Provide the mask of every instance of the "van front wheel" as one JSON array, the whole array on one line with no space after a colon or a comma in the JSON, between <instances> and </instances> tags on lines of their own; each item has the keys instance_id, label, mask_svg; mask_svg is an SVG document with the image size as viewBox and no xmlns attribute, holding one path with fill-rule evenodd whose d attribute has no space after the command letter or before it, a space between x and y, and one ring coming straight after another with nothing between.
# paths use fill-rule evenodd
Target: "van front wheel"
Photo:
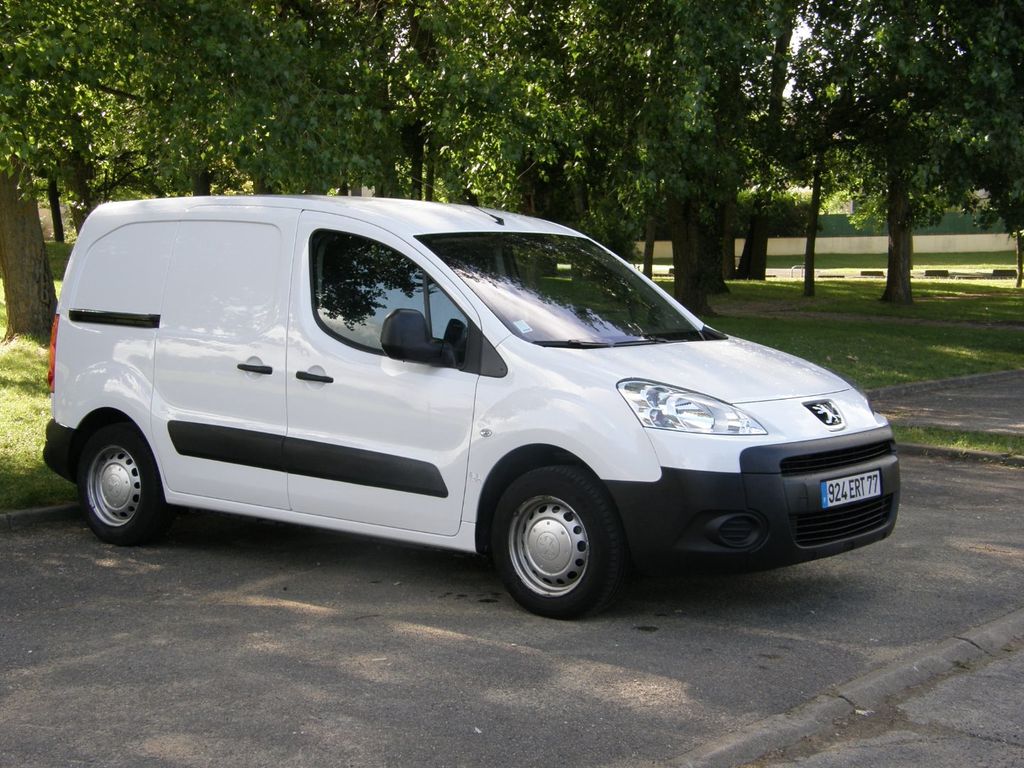
<instances>
[{"instance_id":1,"label":"van front wheel","mask_svg":"<svg viewBox=\"0 0 1024 768\"><path fill-rule=\"evenodd\" d=\"M101 429L89 438L79 459L77 477L80 503L86 514L89 527L101 541L117 545L134 545L149 542L162 535L173 520L173 510L164 500L162 486L153 456L145 441L133 427L125 424L115 424Z\"/></svg>"},{"instance_id":2,"label":"van front wheel","mask_svg":"<svg viewBox=\"0 0 1024 768\"><path fill-rule=\"evenodd\" d=\"M553 466L528 472L511 484L498 502L492 533L492 550L498 571L508 591L521 606L536 614L553 618L571 618L600 611L611 603L624 580L628 559L624 534L616 509L603 486L583 470L570 466Z\"/></svg>"}]
</instances>

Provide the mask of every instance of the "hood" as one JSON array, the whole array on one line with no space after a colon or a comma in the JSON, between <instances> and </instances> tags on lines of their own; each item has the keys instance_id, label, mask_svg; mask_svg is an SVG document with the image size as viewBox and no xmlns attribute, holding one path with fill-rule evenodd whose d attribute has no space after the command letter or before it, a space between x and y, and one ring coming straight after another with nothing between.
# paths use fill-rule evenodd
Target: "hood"
<instances>
[{"instance_id":1,"label":"hood","mask_svg":"<svg viewBox=\"0 0 1024 768\"><path fill-rule=\"evenodd\" d=\"M729 338L723 340L669 343L583 350L550 348L543 351L563 358L574 370L617 382L629 378L646 379L691 390L734 404L819 396L851 389L851 385L833 373L800 358L741 339Z\"/></svg>"}]
</instances>

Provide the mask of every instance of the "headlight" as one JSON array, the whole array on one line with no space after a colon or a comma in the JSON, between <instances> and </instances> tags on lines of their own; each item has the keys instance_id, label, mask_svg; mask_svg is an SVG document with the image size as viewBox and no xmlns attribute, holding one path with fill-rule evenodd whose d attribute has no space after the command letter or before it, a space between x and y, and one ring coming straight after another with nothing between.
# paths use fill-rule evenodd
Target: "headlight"
<instances>
[{"instance_id":1,"label":"headlight","mask_svg":"<svg viewBox=\"0 0 1024 768\"><path fill-rule=\"evenodd\" d=\"M618 389L644 427L709 434L736 435L764 435L768 432L753 418L731 405L704 395L658 383L640 380L626 380L618 383Z\"/></svg>"}]
</instances>

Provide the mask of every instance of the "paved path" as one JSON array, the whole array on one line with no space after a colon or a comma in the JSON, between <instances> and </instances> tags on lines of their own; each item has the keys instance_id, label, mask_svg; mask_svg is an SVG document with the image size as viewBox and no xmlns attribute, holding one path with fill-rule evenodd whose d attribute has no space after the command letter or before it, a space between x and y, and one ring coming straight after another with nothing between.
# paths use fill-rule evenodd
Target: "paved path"
<instances>
[{"instance_id":1,"label":"paved path","mask_svg":"<svg viewBox=\"0 0 1024 768\"><path fill-rule=\"evenodd\" d=\"M919 385L897 386L876 390L870 393L873 407L896 423L912 426L940 427L945 429L1019 435L1024 435L1024 370L1003 373L971 376Z\"/></svg>"}]
</instances>

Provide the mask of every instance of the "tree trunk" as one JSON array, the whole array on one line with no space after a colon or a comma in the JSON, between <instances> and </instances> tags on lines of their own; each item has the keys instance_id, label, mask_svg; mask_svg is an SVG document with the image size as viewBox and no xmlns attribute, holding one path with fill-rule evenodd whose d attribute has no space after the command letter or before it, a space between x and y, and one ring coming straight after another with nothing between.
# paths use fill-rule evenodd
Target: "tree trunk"
<instances>
[{"instance_id":1,"label":"tree trunk","mask_svg":"<svg viewBox=\"0 0 1024 768\"><path fill-rule=\"evenodd\" d=\"M414 123L404 126L401 132L403 147L410 160L411 166L410 172L411 192L412 199L423 200L424 179L425 141L425 127L422 120L416 120Z\"/></svg>"},{"instance_id":2,"label":"tree trunk","mask_svg":"<svg viewBox=\"0 0 1024 768\"><path fill-rule=\"evenodd\" d=\"M722 203L720 211L721 253L721 272L723 280L730 280L736 278L735 243L734 231L735 225L736 199L734 194Z\"/></svg>"},{"instance_id":3,"label":"tree trunk","mask_svg":"<svg viewBox=\"0 0 1024 768\"><path fill-rule=\"evenodd\" d=\"M582 220L588 211L589 206L587 188L581 183L577 181L572 183L573 201L574 209L577 220Z\"/></svg>"},{"instance_id":4,"label":"tree trunk","mask_svg":"<svg viewBox=\"0 0 1024 768\"><path fill-rule=\"evenodd\" d=\"M92 182L95 176L95 168L75 149L70 155L68 167L72 197L70 204L72 219L77 232L81 232L85 220L98 203L93 193Z\"/></svg>"},{"instance_id":5,"label":"tree trunk","mask_svg":"<svg viewBox=\"0 0 1024 768\"><path fill-rule=\"evenodd\" d=\"M813 173L811 202L806 233L806 239L804 259L804 283L803 296L812 298L815 294L815 256L821 195L821 177L823 161L822 155L818 154L815 158Z\"/></svg>"},{"instance_id":6,"label":"tree trunk","mask_svg":"<svg viewBox=\"0 0 1024 768\"><path fill-rule=\"evenodd\" d=\"M212 193L212 173L207 169L203 169L192 174L191 181L191 187L192 195L197 196L210 196Z\"/></svg>"},{"instance_id":7,"label":"tree trunk","mask_svg":"<svg viewBox=\"0 0 1024 768\"><path fill-rule=\"evenodd\" d=\"M911 288L910 273L913 250L913 236L909 196L902 181L891 176L887 196L888 248L888 264L886 288L881 298L882 301L895 304L909 304L913 302Z\"/></svg>"},{"instance_id":8,"label":"tree trunk","mask_svg":"<svg viewBox=\"0 0 1024 768\"><path fill-rule=\"evenodd\" d=\"M763 206L759 203L755 203L754 211L751 217L750 229L747 242L750 247L747 279L754 280L766 280L767 254L767 220L763 212Z\"/></svg>"},{"instance_id":9,"label":"tree trunk","mask_svg":"<svg viewBox=\"0 0 1024 768\"><path fill-rule=\"evenodd\" d=\"M656 229L656 218L653 216L648 216L646 220L645 231L645 240L643 256L643 274L649 278L653 278L653 258L655 245Z\"/></svg>"},{"instance_id":10,"label":"tree trunk","mask_svg":"<svg viewBox=\"0 0 1024 768\"><path fill-rule=\"evenodd\" d=\"M7 315L7 326L2 340L7 341L18 335L30 336L42 341L48 340L56 304L53 279L43 240L36 201L21 195L18 182L25 169L16 158L11 172L0 172L0 277L3 281Z\"/></svg>"},{"instance_id":11,"label":"tree trunk","mask_svg":"<svg viewBox=\"0 0 1024 768\"><path fill-rule=\"evenodd\" d=\"M424 147L425 157L425 172L426 176L424 194L424 200L429 201L434 201L434 192L436 168L436 161L435 154L433 150L433 141L428 140Z\"/></svg>"},{"instance_id":12,"label":"tree trunk","mask_svg":"<svg viewBox=\"0 0 1024 768\"><path fill-rule=\"evenodd\" d=\"M670 194L667 205L667 213L672 249L674 276L673 289L674 297L692 312L699 314L708 312L707 295L701 279L701 272L698 223L698 207L696 202L691 200L682 201Z\"/></svg>"},{"instance_id":13,"label":"tree trunk","mask_svg":"<svg viewBox=\"0 0 1024 768\"><path fill-rule=\"evenodd\" d=\"M1022 278L1024 278L1024 250L1022 250L1022 239L1024 239L1024 231L1017 231L1015 234L1017 264L1016 287L1022 288Z\"/></svg>"},{"instance_id":14,"label":"tree trunk","mask_svg":"<svg viewBox=\"0 0 1024 768\"><path fill-rule=\"evenodd\" d=\"M51 176L48 180L48 200L51 212L51 217L55 242L65 243L65 237L62 214L60 206L60 198L56 178Z\"/></svg>"}]
</instances>

